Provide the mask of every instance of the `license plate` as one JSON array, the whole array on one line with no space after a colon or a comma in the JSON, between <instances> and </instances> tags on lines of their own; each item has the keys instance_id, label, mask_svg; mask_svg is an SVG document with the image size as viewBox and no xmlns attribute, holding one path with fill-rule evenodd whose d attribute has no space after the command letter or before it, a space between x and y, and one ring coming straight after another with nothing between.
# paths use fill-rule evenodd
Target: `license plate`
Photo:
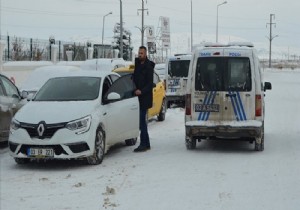
<instances>
[{"instance_id":1,"label":"license plate","mask_svg":"<svg viewBox=\"0 0 300 210\"><path fill-rule=\"evenodd\" d=\"M201 104L195 104L195 112L219 112L219 104L213 104L209 105Z\"/></svg>"},{"instance_id":2,"label":"license plate","mask_svg":"<svg viewBox=\"0 0 300 210\"><path fill-rule=\"evenodd\" d=\"M172 79L170 80L169 81L169 86L179 86L179 84L180 86L179 79Z\"/></svg>"},{"instance_id":3,"label":"license plate","mask_svg":"<svg viewBox=\"0 0 300 210\"><path fill-rule=\"evenodd\" d=\"M27 155L31 157L44 158L50 157L54 157L54 150L50 148L29 148L27 151Z\"/></svg>"}]
</instances>

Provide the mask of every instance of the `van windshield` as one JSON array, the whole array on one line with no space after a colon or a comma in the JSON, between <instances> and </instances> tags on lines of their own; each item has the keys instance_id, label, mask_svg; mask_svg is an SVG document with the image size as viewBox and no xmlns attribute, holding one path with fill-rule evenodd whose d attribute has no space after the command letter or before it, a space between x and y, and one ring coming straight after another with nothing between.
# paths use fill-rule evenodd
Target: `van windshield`
<instances>
[{"instance_id":1,"label":"van windshield","mask_svg":"<svg viewBox=\"0 0 300 210\"><path fill-rule=\"evenodd\" d=\"M230 57L199 57L197 61L196 76L195 81L195 89L201 91L247 91L251 91L251 73L250 62L249 58L245 57L240 57L236 58Z\"/></svg>"},{"instance_id":2,"label":"van windshield","mask_svg":"<svg viewBox=\"0 0 300 210\"><path fill-rule=\"evenodd\" d=\"M168 74L172 77L186 77L188 76L188 72L189 68L190 60L174 60L169 62L168 70Z\"/></svg>"}]
</instances>

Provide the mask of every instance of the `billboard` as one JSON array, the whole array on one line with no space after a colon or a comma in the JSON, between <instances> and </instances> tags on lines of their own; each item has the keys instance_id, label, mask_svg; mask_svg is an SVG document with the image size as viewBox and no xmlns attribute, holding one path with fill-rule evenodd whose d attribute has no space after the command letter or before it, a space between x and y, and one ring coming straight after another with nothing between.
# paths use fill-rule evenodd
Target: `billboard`
<instances>
[{"instance_id":1,"label":"billboard","mask_svg":"<svg viewBox=\"0 0 300 210\"><path fill-rule=\"evenodd\" d=\"M163 48L165 48L169 49L170 47L170 22L168 17L160 17L161 25L161 36L162 44Z\"/></svg>"}]
</instances>

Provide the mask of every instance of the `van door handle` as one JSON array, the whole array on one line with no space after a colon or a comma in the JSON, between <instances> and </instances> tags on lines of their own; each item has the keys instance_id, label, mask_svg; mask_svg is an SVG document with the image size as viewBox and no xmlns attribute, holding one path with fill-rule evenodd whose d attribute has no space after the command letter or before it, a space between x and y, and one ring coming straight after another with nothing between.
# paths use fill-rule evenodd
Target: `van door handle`
<instances>
[{"instance_id":1,"label":"van door handle","mask_svg":"<svg viewBox=\"0 0 300 210\"><path fill-rule=\"evenodd\" d=\"M230 94L227 94L224 96L229 97L236 97L236 94L234 93Z\"/></svg>"}]
</instances>

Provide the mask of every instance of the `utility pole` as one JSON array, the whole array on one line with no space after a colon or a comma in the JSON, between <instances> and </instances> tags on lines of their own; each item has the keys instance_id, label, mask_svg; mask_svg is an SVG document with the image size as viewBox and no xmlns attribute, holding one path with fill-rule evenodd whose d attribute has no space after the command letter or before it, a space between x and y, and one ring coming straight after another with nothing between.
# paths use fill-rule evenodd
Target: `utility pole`
<instances>
[{"instance_id":1,"label":"utility pole","mask_svg":"<svg viewBox=\"0 0 300 210\"><path fill-rule=\"evenodd\" d=\"M272 46L271 48L272 44L272 40L277 37L279 36L277 35L273 36L272 34L272 30L273 24L276 28L276 23L273 23L272 20L275 19L275 14L270 14L270 22L266 24L268 25L266 26L270 25L270 33L269 37L267 37L269 40L269 68L271 68L271 58Z\"/></svg>"},{"instance_id":2,"label":"utility pole","mask_svg":"<svg viewBox=\"0 0 300 210\"><path fill-rule=\"evenodd\" d=\"M120 58L123 58L123 24L122 9L122 0L120 0Z\"/></svg>"},{"instance_id":3,"label":"utility pole","mask_svg":"<svg viewBox=\"0 0 300 210\"><path fill-rule=\"evenodd\" d=\"M147 10L148 12L148 9L145 9L144 6L144 0L142 0L142 9L138 9L138 11L142 11L142 17L141 30L140 28L141 32L141 45L144 46L144 33L145 29L144 24L144 11Z\"/></svg>"},{"instance_id":4,"label":"utility pole","mask_svg":"<svg viewBox=\"0 0 300 210\"><path fill-rule=\"evenodd\" d=\"M193 13L192 0L191 1L191 53L193 50Z\"/></svg>"}]
</instances>

